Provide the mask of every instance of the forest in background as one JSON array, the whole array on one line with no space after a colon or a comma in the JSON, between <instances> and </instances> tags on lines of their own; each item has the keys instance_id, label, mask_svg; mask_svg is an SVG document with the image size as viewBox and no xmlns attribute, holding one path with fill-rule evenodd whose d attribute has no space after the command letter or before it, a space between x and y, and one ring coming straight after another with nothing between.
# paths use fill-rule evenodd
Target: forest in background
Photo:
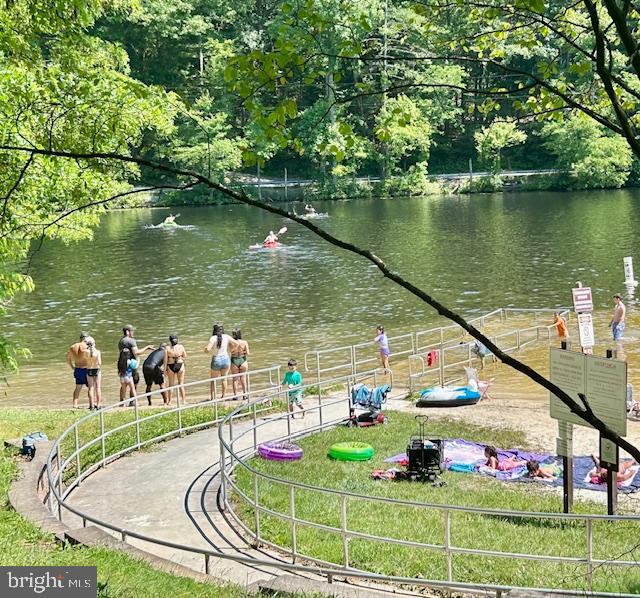
<instances>
[{"instance_id":1,"label":"forest in background","mask_svg":"<svg viewBox=\"0 0 640 598\"><path fill-rule=\"evenodd\" d=\"M355 196L364 192L355 177L382 177L377 193L384 195L430 193L439 189L427 175L468 171L470 158L475 170L489 171L491 176L476 180L474 191L501 189L501 169L559 169L562 174L531 179L530 188L581 188L617 187L638 182L632 152L619 136L531 83L531 72L585 94L593 93L594 67L582 60L579 45L589 49L594 41L580 28L589 25L586 12L557 3L547 9L560 32L543 19L531 19L524 9L498 9L484 3L309 0L279 0L242 3L229 0L144 0L106 12L89 32L125 50L132 78L175 93L176 128L163 144L148 151L153 158L169 158L182 167L203 172L221 182L229 182L228 173L244 171L255 176L258 164L264 176L310 178L317 180L316 191L325 197ZM178 201L210 202L209 192L178 194ZM525 31L526 19L539 30ZM576 38L575 47L567 43L567 34ZM499 60L509 69L493 64Z\"/></svg>"}]
</instances>

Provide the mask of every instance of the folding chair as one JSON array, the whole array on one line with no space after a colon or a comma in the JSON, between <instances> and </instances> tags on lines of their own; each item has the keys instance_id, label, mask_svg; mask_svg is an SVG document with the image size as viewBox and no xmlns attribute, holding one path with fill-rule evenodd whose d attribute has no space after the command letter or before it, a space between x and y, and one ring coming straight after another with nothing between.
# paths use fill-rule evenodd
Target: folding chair
<instances>
[{"instance_id":1,"label":"folding chair","mask_svg":"<svg viewBox=\"0 0 640 598\"><path fill-rule=\"evenodd\" d=\"M495 379L495 377L485 381L479 380L477 369L472 367L465 366L464 368L467 376L468 382L474 381L475 385L480 393L481 395L481 400L487 399L491 398L488 392Z\"/></svg>"}]
</instances>

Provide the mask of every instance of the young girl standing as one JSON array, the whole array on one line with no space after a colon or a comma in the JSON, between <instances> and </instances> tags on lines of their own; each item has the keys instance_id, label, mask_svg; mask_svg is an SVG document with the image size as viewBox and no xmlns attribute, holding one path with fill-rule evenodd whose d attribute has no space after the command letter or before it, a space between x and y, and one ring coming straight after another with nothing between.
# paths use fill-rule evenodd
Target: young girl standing
<instances>
[{"instance_id":1,"label":"young girl standing","mask_svg":"<svg viewBox=\"0 0 640 598\"><path fill-rule=\"evenodd\" d=\"M379 325L376 329L376 336L374 340L376 342L378 342L382 366L385 369L385 373L389 368L389 357L390 353L387 336L384 331L384 327Z\"/></svg>"}]
</instances>

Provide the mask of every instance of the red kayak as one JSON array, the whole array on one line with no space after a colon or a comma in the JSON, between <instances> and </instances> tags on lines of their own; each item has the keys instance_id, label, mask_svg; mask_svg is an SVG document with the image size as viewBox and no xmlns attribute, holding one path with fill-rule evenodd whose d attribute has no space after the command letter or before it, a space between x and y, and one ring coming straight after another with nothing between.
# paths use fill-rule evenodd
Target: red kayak
<instances>
[{"instance_id":1,"label":"red kayak","mask_svg":"<svg viewBox=\"0 0 640 598\"><path fill-rule=\"evenodd\" d=\"M278 242L264 242L262 246L265 248L276 248L281 246L282 245Z\"/></svg>"}]
</instances>

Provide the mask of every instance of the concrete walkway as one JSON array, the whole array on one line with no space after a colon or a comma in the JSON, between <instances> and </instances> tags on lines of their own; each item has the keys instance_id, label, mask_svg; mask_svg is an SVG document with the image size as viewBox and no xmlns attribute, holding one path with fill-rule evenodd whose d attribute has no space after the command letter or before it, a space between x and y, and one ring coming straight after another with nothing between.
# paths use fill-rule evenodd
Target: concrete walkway
<instances>
[{"instance_id":1,"label":"concrete walkway","mask_svg":"<svg viewBox=\"0 0 640 598\"><path fill-rule=\"evenodd\" d=\"M116 526L167 541L274 561L278 556L249 547L218 507L219 471L219 446L218 429L214 428L160 444L151 452L138 452L118 460L90 476L68 499L70 504L84 512ZM209 574L244 586L282 574L282 570L249 566L222 558L211 558ZM203 556L128 538L131 544L154 554L202 572L205 568ZM258 443L286 435L286 420L270 416L258 420L264 424L258 430L257 437ZM347 403L332 404L331 400L323 399L323 418L325 422L347 416ZM291 420L292 434L319 425L318 411L306 412L306 418ZM243 431L252 430L251 420L241 421L234 425L234 437L238 438ZM253 447L253 433L249 432L234 445L239 449ZM65 511L64 522L72 526L82 526L81 520Z\"/></svg>"}]
</instances>

